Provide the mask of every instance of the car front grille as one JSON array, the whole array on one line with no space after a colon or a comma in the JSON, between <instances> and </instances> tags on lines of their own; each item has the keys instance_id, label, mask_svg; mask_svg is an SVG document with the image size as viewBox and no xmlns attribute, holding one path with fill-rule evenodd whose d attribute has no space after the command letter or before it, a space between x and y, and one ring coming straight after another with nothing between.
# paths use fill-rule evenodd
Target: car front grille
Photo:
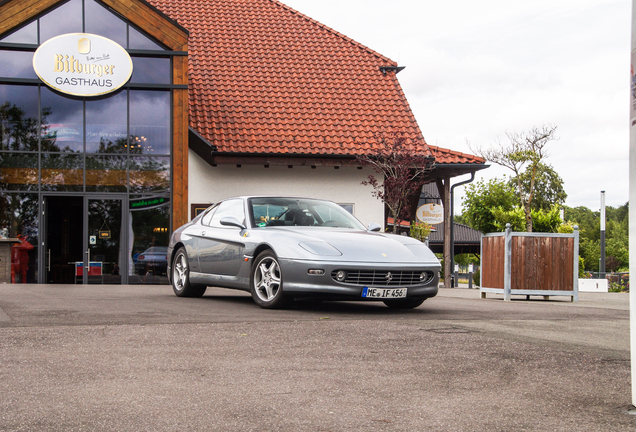
<instances>
[{"instance_id":1,"label":"car front grille","mask_svg":"<svg viewBox=\"0 0 636 432\"><path fill-rule=\"evenodd\" d=\"M331 276L335 281L348 284L363 286L403 286L401 287L420 285L426 284L430 282L434 279L434 272L430 271L412 271L366 270L349 270L344 269L332 271ZM339 280L336 275L341 271L346 271L346 276L344 280ZM425 278L421 279L420 277L422 273L426 273Z\"/></svg>"}]
</instances>

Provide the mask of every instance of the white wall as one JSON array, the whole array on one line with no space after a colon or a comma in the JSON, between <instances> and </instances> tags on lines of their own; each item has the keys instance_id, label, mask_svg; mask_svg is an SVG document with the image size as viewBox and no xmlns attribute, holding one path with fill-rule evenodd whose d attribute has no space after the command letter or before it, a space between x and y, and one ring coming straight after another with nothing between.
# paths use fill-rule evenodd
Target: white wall
<instances>
[{"instance_id":1,"label":"white wall","mask_svg":"<svg viewBox=\"0 0 636 432\"><path fill-rule=\"evenodd\" d=\"M318 167L314 169L310 167L296 166L292 168L276 166L265 167L261 165L242 165L241 169L233 165L219 165L214 168L190 149L188 173L189 205L196 204L213 203L229 197L245 195L257 195L290 196L327 199L340 204L354 204L354 216L366 225L373 222L383 225L384 212L381 201L371 196L372 187L360 185L374 171L366 168L361 170L356 167L342 167L338 169L331 167Z\"/></svg>"}]
</instances>

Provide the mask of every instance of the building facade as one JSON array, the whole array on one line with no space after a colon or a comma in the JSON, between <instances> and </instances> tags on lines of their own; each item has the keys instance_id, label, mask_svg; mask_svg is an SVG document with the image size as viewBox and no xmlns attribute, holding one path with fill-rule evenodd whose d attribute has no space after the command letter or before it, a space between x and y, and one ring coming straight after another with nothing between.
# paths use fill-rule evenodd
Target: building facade
<instances>
[{"instance_id":1,"label":"building facade","mask_svg":"<svg viewBox=\"0 0 636 432\"><path fill-rule=\"evenodd\" d=\"M330 199L342 205L365 223L386 221L384 206L361 183L373 172L357 163L356 155L369 152L393 131L403 132L412 151L437 159L429 179L447 188L451 177L484 168L484 160L427 145L395 76L401 69L395 62L275 0L6 0L0 2L0 237L11 243L11 274L4 278L17 283L166 283L165 252L170 233L207 205L234 195L299 195ZM132 73L120 84L115 83L125 66L112 60L122 51L129 60ZM41 54L55 46L69 47L69 54L52 51L39 63ZM85 93L72 90L75 83L90 87ZM99 44L120 47L106 54Z\"/></svg>"}]
</instances>

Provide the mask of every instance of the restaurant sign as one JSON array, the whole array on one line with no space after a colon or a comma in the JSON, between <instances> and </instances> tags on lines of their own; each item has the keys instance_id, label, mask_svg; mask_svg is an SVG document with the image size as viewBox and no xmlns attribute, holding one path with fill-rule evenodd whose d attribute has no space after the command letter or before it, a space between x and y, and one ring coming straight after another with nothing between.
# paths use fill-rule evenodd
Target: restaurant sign
<instances>
[{"instance_id":1,"label":"restaurant sign","mask_svg":"<svg viewBox=\"0 0 636 432\"><path fill-rule=\"evenodd\" d=\"M441 223L444 219L443 207L441 205L433 204L424 204L417 209L416 215L417 219L421 222L425 222L432 225Z\"/></svg>"},{"instance_id":2,"label":"restaurant sign","mask_svg":"<svg viewBox=\"0 0 636 432\"><path fill-rule=\"evenodd\" d=\"M55 37L43 43L35 52L33 58L33 66L36 73L45 84L54 89L64 93L76 96L97 96L112 92L122 87L131 78L133 67L132 60L124 48L112 40L97 35L84 33L72 33Z\"/></svg>"}]
</instances>

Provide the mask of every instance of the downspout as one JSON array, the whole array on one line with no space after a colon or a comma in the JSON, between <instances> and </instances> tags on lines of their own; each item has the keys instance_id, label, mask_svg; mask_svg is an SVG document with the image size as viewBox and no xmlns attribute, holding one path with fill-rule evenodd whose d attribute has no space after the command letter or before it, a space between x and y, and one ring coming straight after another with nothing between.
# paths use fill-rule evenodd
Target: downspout
<instances>
[{"instance_id":1,"label":"downspout","mask_svg":"<svg viewBox=\"0 0 636 432\"><path fill-rule=\"evenodd\" d=\"M454 209L454 188L465 184L470 183L475 180L475 172L473 171L470 179L460 182L451 186L450 191L450 205L451 209L450 210L451 216L450 220L451 224L450 229L450 252L451 250L450 259L450 270L452 274L454 271ZM457 286L459 281L455 280L453 288Z\"/></svg>"}]
</instances>

